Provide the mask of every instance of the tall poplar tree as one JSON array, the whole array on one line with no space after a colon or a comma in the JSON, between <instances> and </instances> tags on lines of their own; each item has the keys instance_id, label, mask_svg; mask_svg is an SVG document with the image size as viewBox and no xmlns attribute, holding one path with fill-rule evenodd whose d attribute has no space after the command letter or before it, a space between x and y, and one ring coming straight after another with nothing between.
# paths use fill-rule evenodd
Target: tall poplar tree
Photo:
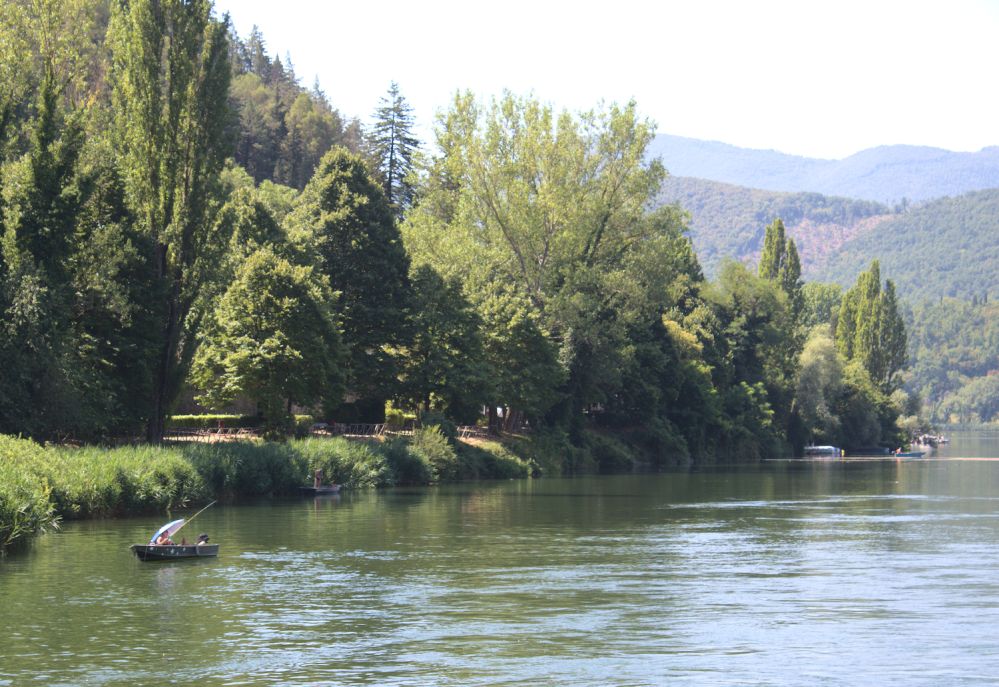
<instances>
[{"instance_id":1,"label":"tall poplar tree","mask_svg":"<svg viewBox=\"0 0 999 687\"><path fill-rule=\"evenodd\" d=\"M759 276L778 284L788 297L793 316L797 320L803 305L800 259L793 239L786 237L784 223L778 218L767 226L758 271Z\"/></svg>"},{"instance_id":2,"label":"tall poplar tree","mask_svg":"<svg viewBox=\"0 0 999 687\"><path fill-rule=\"evenodd\" d=\"M413 168L414 158L421 142L413 135L414 120L411 107L400 93L397 84L393 81L375 113L375 121L367 140L387 199L398 218L413 203L414 189L408 178Z\"/></svg>"},{"instance_id":3,"label":"tall poplar tree","mask_svg":"<svg viewBox=\"0 0 999 687\"><path fill-rule=\"evenodd\" d=\"M212 296L215 258L212 250L222 243L211 231L219 173L231 147L226 136L230 74L227 17L219 22L211 17L211 0L114 0L108 37L113 59L115 138L123 166L129 200L140 224L153 243L158 317L158 362L149 411L148 440L157 441L162 437L165 416L178 394L196 349L197 333L206 310L199 304Z\"/></svg>"},{"instance_id":4,"label":"tall poplar tree","mask_svg":"<svg viewBox=\"0 0 999 687\"><path fill-rule=\"evenodd\" d=\"M836 342L838 350L848 359L858 361L868 373L871 379L883 392L889 393L898 387L898 375L907 365L907 338L904 322L899 312L894 283L888 279L882 289L879 261L873 260L869 269L859 275L856 283L843 297L836 329Z\"/></svg>"}]
</instances>

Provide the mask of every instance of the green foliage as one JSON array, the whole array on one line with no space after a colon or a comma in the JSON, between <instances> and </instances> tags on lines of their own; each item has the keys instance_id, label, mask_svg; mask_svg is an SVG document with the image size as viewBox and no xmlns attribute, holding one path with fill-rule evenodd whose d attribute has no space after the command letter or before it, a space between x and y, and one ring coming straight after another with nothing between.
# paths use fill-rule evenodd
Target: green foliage
<instances>
[{"instance_id":1,"label":"green foliage","mask_svg":"<svg viewBox=\"0 0 999 687\"><path fill-rule=\"evenodd\" d=\"M261 417L254 415L212 414L200 414L198 415L173 415L167 417L165 425L168 429L186 428L213 429L219 427L220 423L224 427L250 428L259 426Z\"/></svg>"},{"instance_id":2,"label":"green foliage","mask_svg":"<svg viewBox=\"0 0 999 687\"><path fill-rule=\"evenodd\" d=\"M312 268L295 266L274 254L269 248L262 248L252 255L240 266L235 279L219 303L194 366L193 380L205 393L198 399L212 407L223 407L239 394L244 394L257 401L264 415L266 430L279 435L288 433L292 404L310 406L323 402L338 401L342 393L341 361L343 356L339 334L329 310L330 295L323 282L314 277Z\"/></svg>"},{"instance_id":3,"label":"green foliage","mask_svg":"<svg viewBox=\"0 0 999 687\"><path fill-rule=\"evenodd\" d=\"M999 374L992 374L987 376L974 378L955 392L944 398L937 409L936 414L940 418L953 423L999 423Z\"/></svg>"},{"instance_id":4,"label":"green foliage","mask_svg":"<svg viewBox=\"0 0 999 687\"><path fill-rule=\"evenodd\" d=\"M863 234L843 245L834 258L815 275L822 279L849 285L873 256L877 256L886 275L890 275L901 294L912 303L950 298L969 300L987 295L994 298L999 292L999 243L995 239L999 214L999 190L986 190L951 198L942 198L911 209L878 225L877 230Z\"/></svg>"},{"instance_id":5,"label":"green foliage","mask_svg":"<svg viewBox=\"0 0 999 687\"><path fill-rule=\"evenodd\" d=\"M255 25L245 41L231 33L232 93L236 122L235 160L261 185L272 182L299 190L304 188L324 155L334 146L345 146L357 153L360 149L359 122L347 121L316 84L310 91L300 86L290 60L285 64L277 57L269 57L262 33Z\"/></svg>"},{"instance_id":6,"label":"green foliage","mask_svg":"<svg viewBox=\"0 0 999 687\"><path fill-rule=\"evenodd\" d=\"M64 516L77 518L98 517L144 512L161 512L183 505L192 500L204 500L208 494L201 476L192 464L178 451L162 447L140 446L107 450L99 447L53 450L47 460L53 476L52 499L58 512Z\"/></svg>"},{"instance_id":7,"label":"green foliage","mask_svg":"<svg viewBox=\"0 0 999 687\"><path fill-rule=\"evenodd\" d=\"M530 477L536 472L536 466L531 463L520 458L506 448L504 444L494 441L483 441L475 445L463 443L458 444L456 448L460 465L459 470L462 479L472 480L491 479L521 479Z\"/></svg>"},{"instance_id":8,"label":"green foliage","mask_svg":"<svg viewBox=\"0 0 999 687\"><path fill-rule=\"evenodd\" d=\"M838 284L833 284L817 282L805 282L802 287L803 312L801 325L809 329L821 324L830 324L835 332L835 325L841 305L843 290Z\"/></svg>"},{"instance_id":9,"label":"green foliage","mask_svg":"<svg viewBox=\"0 0 999 687\"><path fill-rule=\"evenodd\" d=\"M379 409L396 390L397 362L391 352L407 342L406 321L409 261L389 206L380 187L369 175L362 159L341 148L335 148L324 157L316 173L299 198L288 222L292 238L305 254L317 256L318 272L327 277L333 290L339 293L338 308L341 318L344 342L350 352L347 368L347 389L361 398L378 400Z\"/></svg>"},{"instance_id":10,"label":"green foliage","mask_svg":"<svg viewBox=\"0 0 999 687\"><path fill-rule=\"evenodd\" d=\"M262 495L293 490L303 484L311 483L307 465L307 459L298 442L281 443L271 442L261 443L237 442L199 443L195 442L174 450L182 454L198 472L213 496L229 497Z\"/></svg>"},{"instance_id":11,"label":"green foliage","mask_svg":"<svg viewBox=\"0 0 999 687\"><path fill-rule=\"evenodd\" d=\"M999 303L991 301L968 301L947 298L917 305L907 319L911 354L913 365L905 386L926 399L932 419L943 422L962 417L970 418L975 414L985 422L990 416L982 393L990 387L987 381L999 368ZM973 384L974 390L965 392L966 387Z\"/></svg>"},{"instance_id":12,"label":"green foliage","mask_svg":"<svg viewBox=\"0 0 999 687\"><path fill-rule=\"evenodd\" d=\"M828 325L818 325L812 330L801 354L795 396L795 411L803 422L809 443L841 445L842 441L839 433L840 419L835 413L835 406L842 392L844 363L837 351Z\"/></svg>"},{"instance_id":13,"label":"green foliage","mask_svg":"<svg viewBox=\"0 0 999 687\"><path fill-rule=\"evenodd\" d=\"M457 454L448 438L439 426L426 426L415 430L409 449L421 462L429 465L432 480L438 482L454 481L460 477L460 467Z\"/></svg>"},{"instance_id":14,"label":"green foliage","mask_svg":"<svg viewBox=\"0 0 999 687\"><path fill-rule=\"evenodd\" d=\"M51 498L51 484L44 466L43 449L37 444L28 440L0 435L0 553L10 547L22 544L35 534L58 527L58 519Z\"/></svg>"},{"instance_id":15,"label":"green foliage","mask_svg":"<svg viewBox=\"0 0 999 687\"><path fill-rule=\"evenodd\" d=\"M389 440L383 445L383 451L387 462L391 470L393 483L399 485L424 485L433 482L433 469L427 456L410 450L410 443L408 439L396 437Z\"/></svg>"},{"instance_id":16,"label":"green foliage","mask_svg":"<svg viewBox=\"0 0 999 687\"><path fill-rule=\"evenodd\" d=\"M614 473L628 471L634 468L635 464L634 452L629 449L626 445L612 437L606 435L594 433L588 433L586 437L587 441L587 447L600 472L607 473Z\"/></svg>"},{"instance_id":17,"label":"green foliage","mask_svg":"<svg viewBox=\"0 0 999 687\"><path fill-rule=\"evenodd\" d=\"M124 175L129 201L141 229L155 248L153 275L162 288L150 294L160 321L156 327L158 355L148 435L153 441L162 435L164 418L180 390L196 348L205 306L221 287L215 267L225 239L210 231L219 193L219 174L230 149L226 130L230 76L226 21L212 19L210 0L179 1L139 0L127 3L113 3L108 42L112 55L113 110L115 114L114 139Z\"/></svg>"},{"instance_id":18,"label":"green foliage","mask_svg":"<svg viewBox=\"0 0 999 687\"><path fill-rule=\"evenodd\" d=\"M859 276L856 284L843 297L837 321L835 336L838 350L849 360L857 360L863 365L875 383L888 395L898 387L900 374L907 363L907 345L905 325L900 312L893 282L889 279L882 290L879 261L874 260L869 270Z\"/></svg>"},{"instance_id":19,"label":"green foliage","mask_svg":"<svg viewBox=\"0 0 999 687\"><path fill-rule=\"evenodd\" d=\"M367 135L367 145L387 200L399 218L412 204L416 193L411 175L414 171L414 158L418 151L420 143L413 133L415 124L411 108L399 91L398 85L393 81L375 113L373 125Z\"/></svg>"},{"instance_id":20,"label":"green foliage","mask_svg":"<svg viewBox=\"0 0 999 687\"><path fill-rule=\"evenodd\" d=\"M400 378L400 397L412 407L443 412L463 423L475 422L487 397L489 372L484 363L479 317L463 294L461 285L455 281L446 282L430 267L424 265L416 268L411 276L411 342L396 352L402 362Z\"/></svg>"},{"instance_id":21,"label":"green foliage","mask_svg":"<svg viewBox=\"0 0 999 687\"><path fill-rule=\"evenodd\" d=\"M391 483L394 476L386 455L377 444L353 441L341 438L296 440L290 444L291 448L303 457L306 471L302 476L303 483L310 483L316 470L322 470L325 480L344 485L349 488L362 488L384 486Z\"/></svg>"}]
</instances>

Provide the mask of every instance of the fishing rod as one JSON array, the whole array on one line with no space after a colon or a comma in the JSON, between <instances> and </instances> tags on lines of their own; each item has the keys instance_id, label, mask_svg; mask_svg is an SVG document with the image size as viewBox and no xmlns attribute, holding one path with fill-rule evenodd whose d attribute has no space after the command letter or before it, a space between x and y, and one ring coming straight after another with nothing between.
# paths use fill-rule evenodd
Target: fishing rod
<instances>
[{"instance_id":1,"label":"fishing rod","mask_svg":"<svg viewBox=\"0 0 999 687\"><path fill-rule=\"evenodd\" d=\"M199 515L217 502L217 500L214 500L208 504L197 512L195 515L190 518L185 520L172 534L173 536L193 520Z\"/></svg>"}]
</instances>

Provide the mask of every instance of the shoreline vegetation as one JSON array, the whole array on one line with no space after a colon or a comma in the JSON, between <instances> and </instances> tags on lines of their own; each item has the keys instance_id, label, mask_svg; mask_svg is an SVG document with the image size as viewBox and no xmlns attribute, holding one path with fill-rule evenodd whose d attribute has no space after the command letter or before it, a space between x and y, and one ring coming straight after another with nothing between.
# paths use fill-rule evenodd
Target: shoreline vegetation
<instances>
[{"instance_id":1,"label":"shoreline vegetation","mask_svg":"<svg viewBox=\"0 0 999 687\"><path fill-rule=\"evenodd\" d=\"M617 472L641 465L640 457L619 441L595 434L588 437L586 448L573 447L564 435L550 433L540 437L510 435L494 439L455 440L446 427L432 426L415 430L413 436L382 439L351 439L336 437L292 439L286 442L251 440L171 443L116 447L42 445L28 439L0 435L0 539L0 553L21 548L39 534L57 530L61 521L160 513L218 498L232 500L261 496L297 493L298 487L310 484L315 470L322 470L327 479L351 490L494 479L515 479L580 472Z\"/></svg>"},{"instance_id":2,"label":"shoreline vegetation","mask_svg":"<svg viewBox=\"0 0 999 687\"><path fill-rule=\"evenodd\" d=\"M664 163L647 155L657 128L632 101L575 113L508 92L487 102L460 90L437 117L434 146L422 149L408 105L393 83L369 127L344 119L319 88L303 89L290 65L268 55L258 29L245 41L205 2L0 2L0 94L0 489L0 549L56 526L58 520L157 511L210 499L280 493L310 482L313 469L350 488L712 464L797 454L808 444L895 449L926 430L919 396L903 391L908 339L894 284L873 260L851 288L804 282L796 245L779 217L760 219L758 264L724 260L715 279L706 278L690 239L689 215L679 206L653 204L667 174ZM264 441L164 445L170 413L237 410L261 418ZM294 412L344 423L380 424L408 414L424 426L411 437L371 441L285 438L306 432ZM474 444L456 440L453 425L487 425L504 440ZM97 447L142 433L146 446ZM962 408L987 396L985 385Z\"/></svg>"}]
</instances>

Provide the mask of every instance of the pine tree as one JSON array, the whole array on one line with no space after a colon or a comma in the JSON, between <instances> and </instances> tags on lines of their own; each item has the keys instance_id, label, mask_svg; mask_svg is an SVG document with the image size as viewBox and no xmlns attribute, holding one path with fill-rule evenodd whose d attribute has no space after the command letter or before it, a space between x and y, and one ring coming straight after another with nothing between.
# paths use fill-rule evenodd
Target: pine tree
<instances>
[{"instance_id":1,"label":"pine tree","mask_svg":"<svg viewBox=\"0 0 999 687\"><path fill-rule=\"evenodd\" d=\"M385 97L380 100L381 104L374 114L375 122L368 137L368 145L387 200L398 218L413 203L414 189L408 178L413 169L414 157L421 143L413 134L414 120L411 108L399 91L398 85L392 81Z\"/></svg>"}]
</instances>

